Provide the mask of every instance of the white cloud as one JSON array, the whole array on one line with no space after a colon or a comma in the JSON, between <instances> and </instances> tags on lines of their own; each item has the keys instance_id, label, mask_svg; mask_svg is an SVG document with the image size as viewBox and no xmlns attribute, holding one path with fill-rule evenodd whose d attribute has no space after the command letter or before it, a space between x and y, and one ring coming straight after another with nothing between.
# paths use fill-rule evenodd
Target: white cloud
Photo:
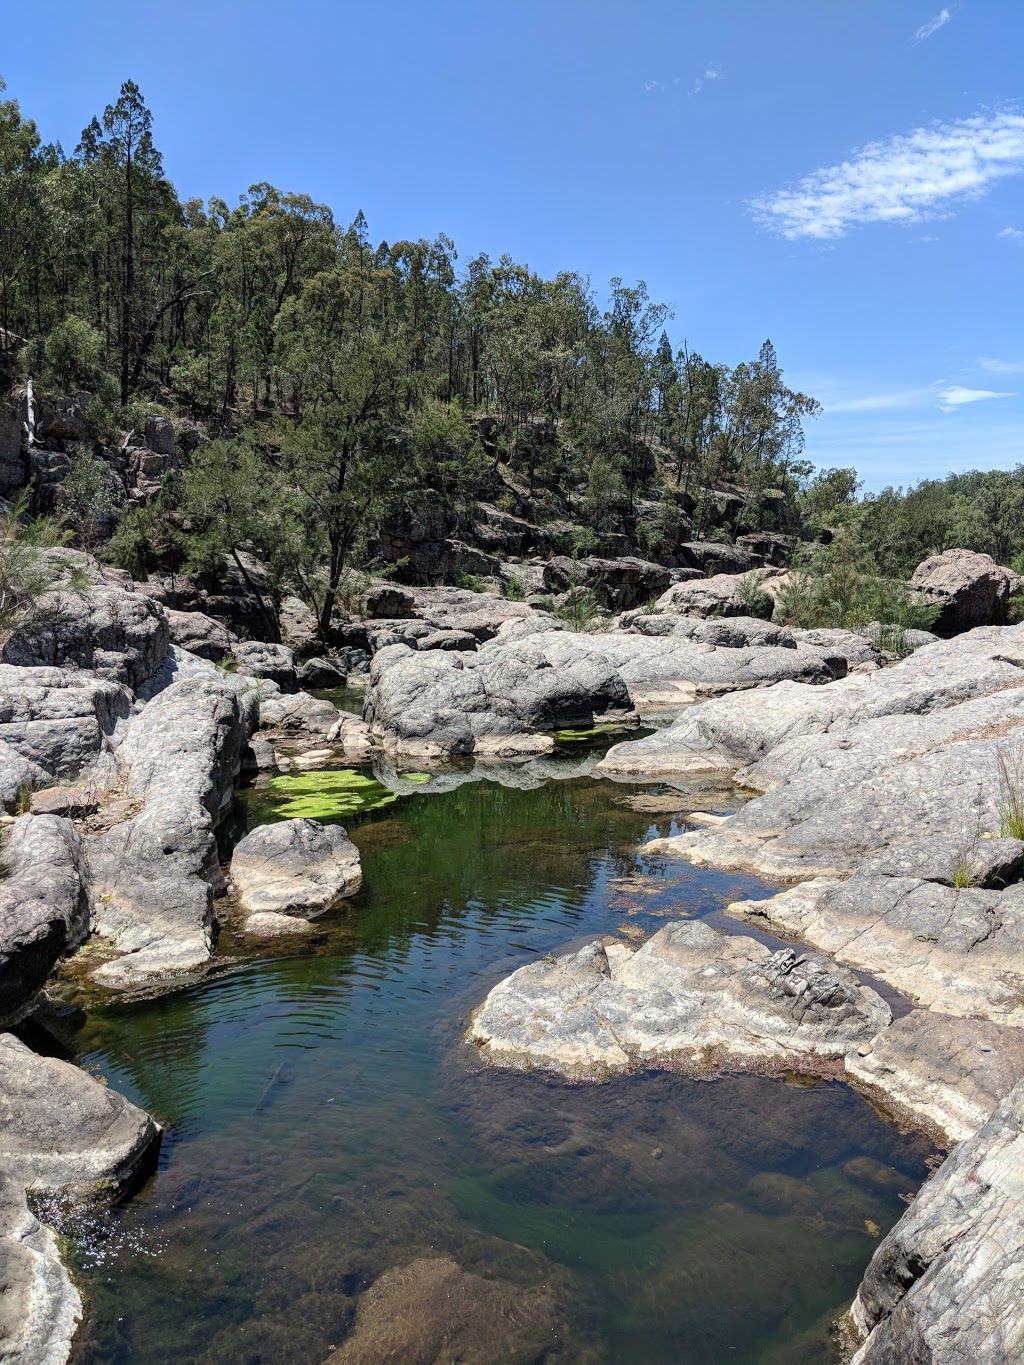
<instances>
[{"instance_id":1,"label":"white cloud","mask_svg":"<svg viewBox=\"0 0 1024 1365\"><path fill-rule=\"evenodd\" d=\"M979 362L980 367L992 373L999 374L1024 374L1024 361L1005 361L988 357L980 357Z\"/></svg>"},{"instance_id":2,"label":"white cloud","mask_svg":"<svg viewBox=\"0 0 1024 1365\"><path fill-rule=\"evenodd\" d=\"M931 243L935 242L939 240L937 236L930 234L924 234L919 238L922 242Z\"/></svg>"},{"instance_id":3,"label":"white cloud","mask_svg":"<svg viewBox=\"0 0 1024 1365\"><path fill-rule=\"evenodd\" d=\"M644 82L644 90L648 93L660 93L664 91L665 87L663 83L657 80L648 80Z\"/></svg>"},{"instance_id":4,"label":"white cloud","mask_svg":"<svg viewBox=\"0 0 1024 1365\"><path fill-rule=\"evenodd\" d=\"M1010 393L979 389L974 389L961 386L953 386L939 393L939 405L942 410L947 412L955 410L959 406L996 398L1015 396Z\"/></svg>"},{"instance_id":5,"label":"white cloud","mask_svg":"<svg viewBox=\"0 0 1024 1365\"><path fill-rule=\"evenodd\" d=\"M953 203L981 196L998 179L1024 171L1024 114L1006 111L923 128L860 148L847 161L812 172L791 187L755 198L750 206L757 223L791 240L804 237L824 240L842 237L854 226L871 222L914 222Z\"/></svg>"},{"instance_id":6,"label":"white cloud","mask_svg":"<svg viewBox=\"0 0 1024 1365\"><path fill-rule=\"evenodd\" d=\"M723 79L721 70L718 67L712 66L705 69L702 77L698 77L694 82L689 92L692 97L700 93L704 86L705 82L713 81Z\"/></svg>"},{"instance_id":7,"label":"white cloud","mask_svg":"<svg viewBox=\"0 0 1024 1365\"><path fill-rule=\"evenodd\" d=\"M952 19L952 15L949 7L943 7L936 16L921 26L914 34L914 41L925 41Z\"/></svg>"},{"instance_id":8,"label":"white cloud","mask_svg":"<svg viewBox=\"0 0 1024 1365\"><path fill-rule=\"evenodd\" d=\"M1008 226L997 232L996 236L1000 238L1020 238L1024 237L1024 231L1014 227Z\"/></svg>"},{"instance_id":9,"label":"white cloud","mask_svg":"<svg viewBox=\"0 0 1024 1365\"><path fill-rule=\"evenodd\" d=\"M908 409L920 408L934 396L934 389L924 388L916 388L869 395L832 402L824 401L823 406L826 413L845 413Z\"/></svg>"}]
</instances>

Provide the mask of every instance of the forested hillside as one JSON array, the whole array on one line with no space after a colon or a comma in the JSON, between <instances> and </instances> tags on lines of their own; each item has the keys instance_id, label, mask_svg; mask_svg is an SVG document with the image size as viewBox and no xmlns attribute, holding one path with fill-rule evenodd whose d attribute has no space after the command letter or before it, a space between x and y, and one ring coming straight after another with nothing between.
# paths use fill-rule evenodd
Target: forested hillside
<instances>
[{"instance_id":1,"label":"forested hillside","mask_svg":"<svg viewBox=\"0 0 1024 1365\"><path fill-rule=\"evenodd\" d=\"M327 623L353 564L426 579L486 571L488 548L638 554L668 565L689 563L680 545L774 533L776 556L842 525L866 570L902 576L929 551L954 544L988 550L1005 561L1023 551L1020 475L970 475L860 501L854 470L815 471L804 457L804 423L820 410L815 400L788 387L770 341L751 359L725 365L669 340L668 327L686 331L645 289L613 278L603 304L590 280L569 270L547 280L511 258L461 257L450 238L375 243L360 212L347 228L307 195L256 184L233 206L221 199L180 201L164 172L151 117L137 86L127 81L116 101L89 122L72 154L46 143L13 99L0 104L0 362L5 390L23 403L29 379L40 418L37 445L52 456L30 466L35 510L64 516L77 541L141 576L158 568L201 572L246 549ZM164 416L179 424L174 453L142 457L147 424ZM430 537L465 549L422 564L408 557L422 523ZM14 475L0 492L16 493Z\"/></svg>"}]
</instances>

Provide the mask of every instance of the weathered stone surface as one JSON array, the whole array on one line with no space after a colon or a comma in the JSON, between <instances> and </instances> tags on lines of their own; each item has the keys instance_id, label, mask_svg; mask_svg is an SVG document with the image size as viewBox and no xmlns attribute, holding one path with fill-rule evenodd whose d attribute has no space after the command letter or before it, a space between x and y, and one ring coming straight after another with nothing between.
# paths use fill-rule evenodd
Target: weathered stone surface
<instances>
[{"instance_id":1,"label":"weathered stone surface","mask_svg":"<svg viewBox=\"0 0 1024 1365\"><path fill-rule=\"evenodd\" d=\"M294 915L269 912L258 912L247 916L242 925L242 932L250 936L260 938L274 938L308 934L313 929L309 921Z\"/></svg>"},{"instance_id":2,"label":"weathered stone surface","mask_svg":"<svg viewBox=\"0 0 1024 1365\"><path fill-rule=\"evenodd\" d=\"M314 698L304 691L298 691L289 695L282 695L270 692L258 698L260 728L314 736L326 736L338 721L340 714L337 708L327 700Z\"/></svg>"},{"instance_id":3,"label":"weathered stone surface","mask_svg":"<svg viewBox=\"0 0 1024 1365\"><path fill-rule=\"evenodd\" d=\"M100 678L127 685L134 690L156 672L164 658L170 639L167 617L157 604L139 592L128 592L111 584L98 584L79 592L57 589L40 597L41 619L14 632L3 647L4 663L22 667L48 667L77 668L91 671Z\"/></svg>"},{"instance_id":4,"label":"weathered stone surface","mask_svg":"<svg viewBox=\"0 0 1024 1365\"><path fill-rule=\"evenodd\" d=\"M32 1191L72 1190L77 1194L114 1194L131 1184L158 1148L162 1131L152 1118L110 1087L101 1084L85 1071L57 1059L36 1055L11 1034L0 1034L0 1170Z\"/></svg>"},{"instance_id":5,"label":"weathered stone surface","mask_svg":"<svg viewBox=\"0 0 1024 1365\"><path fill-rule=\"evenodd\" d=\"M625 613L620 620L621 628L626 632L661 638L672 636L728 648L769 647L796 649L798 638L804 643L804 637L819 634L815 632L796 632L761 618L742 616L727 618L709 618L671 614ZM869 648L864 641L858 641L858 652ZM821 648L816 640L808 640L814 650Z\"/></svg>"},{"instance_id":6,"label":"weathered stone surface","mask_svg":"<svg viewBox=\"0 0 1024 1365\"><path fill-rule=\"evenodd\" d=\"M1020 591L1021 579L1011 570L999 565L989 555L963 549L952 549L928 558L916 568L910 584L925 599L941 608L933 629L939 636L949 636L981 626L1006 624L1009 598Z\"/></svg>"},{"instance_id":7,"label":"weathered stone surface","mask_svg":"<svg viewBox=\"0 0 1024 1365\"><path fill-rule=\"evenodd\" d=\"M236 845L232 855L230 874L243 908L252 914L270 913L315 916L333 908L358 890L362 882L359 852L340 825L323 825L314 820L298 818L256 827Z\"/></svg>"},{"instance_id":8,"label":"weathered stone surface","mask_svg":"<svg viewBox=\"0 0 1024 1365\"><path fill-rule=\"evenodd\" d=\"M21 784L46 785L62 775L82 771L118 741L131 713L132 697L124 686L76 671L41 667L20 667L0 663L0 796L8 810L14 809Z\"/></svg>"},{"instance_id":9,"label":"weathered stone surface","mask_svg":"<svg viewBox=\"0 0 1024 1365\"><path fill-rule=\"evenodd\" d=\"M331 689L345 687L347 680L347 669L343 661L334 659L314 657L305 661L297 670L298 681L303 688Z\"/></svg>"},{"instance_id":10,"label":"weathered stone surface","mask_svg":"<svg viewBox=\"0 0 1024 1365\"><path fill-rule=\"evenodd\" d=\"M215 662L219 662L228 656L238 641L224 625L202 612L185 612L168 609L166 613L169 625L171 643L201 658Z\"/></svg>"},{"instance_id":11,"label":"weathered stone surface","mask_svg":"<svg viewBox=\"0 0 1024 1365\"><path fill-rule=\"evenodd\" d=\"M248 676L272 680L283 692L294 692L299 689L293 654L286 646L255 641L244 641L235 643L231 650L240 672Z\"/></svg>"},{"instance_id":12,"label":"weathered stone surface","mask_svg":"<svg viewBox=\"0 0 1024 1365\"><path fill-rule=\"evenodd\" d=\"M30 807L31 813L37 815L51 815L78 818L94 813L98 807L96 795L80 786L54 786L32 792Z\"/></svg>"},{"instance_id":13,"label":"weathered stone surface","mask_svg":"<svg viewBox=\"0 0 1024 1365\"><path fill-rule=\"evenodd\" d=\"M342 1347L330 1355L328 1365L388 1365L389 1361L409 1365L507 1365L535 1365L549 1356L562 1342L553 1291L545 1287L529 1288L471 1274L449 1258L424 1257L383 1273L360 1299L354 1332Z\"/></svg>"},{"instance_id":14,"label":"weathered stone surface","mask_svg":"<svg viewBox=\"0 0 1024 1365\"><path fill-rule=\"evenodd\" d=\"M563 556L557 556L548 561L543 568L544 587L550 591L561 592L576 586L586 586L594 592L603 608L616 612L627 610L635 605L657 597L668 589L671 581L670 571L661 565L628 555L612 559L591 556L576 560Z\"/></svg>"},{"instance_id":15,"label":"weathered stone surface","mask_svg":"<svg viewBox=\"0 0 1024 1365\"><path fill-rule=\"evenodd\" d=\"M880 651L875 641L864 633L841 629L795 629L791 632L795 641L809 648L819 651L834 668L837 677L845 676L851 667L861 664L880 662Z\"/></svg>"},{"instance_id":16,"label":"weathered stone surface","mask_svg":"<svg viewBox=\"0 0 1024 1365\"><path fill-rule=\"evenodd\" d=\"M145 418L144 434L147 447L155 453L165 456L173 456L175 452L175 431L173 422L169 418L155 415L150 415Z\"/></svg>"},{"instance_id":17,"label":"weathered stone surface","mask_svg":"<svg viewBox=\"0 0 1024 1365\"><path fill-rule=\"evenodd\" d=\"M340 744L347 759L358 762L364 761L369 755L372 743L369 726L359 717L342 713L337 721L328 733L328 739L331 744Z\"/></svg>"},{"instance_id":18,"label":"weathered stone surface","mask_svg":"<svg viewBox=\"0 0 1024 1365\"><path fill-rule=\"evenodd\" d=\"M696 569L708 575L740 575L758 567L763 562L760 556L739 545L735 546L713 541L694 541L681 544L676 549L676 558L682 566Z\"/></svg>"},{"instance_id":19,"label":"weathered stone surface","mask_svg":"<svg viewBox=\"0 0 1024 1365\"><path fill-rule=\"evenodd\" d=\"M83 939L89 927L88 907L81 874L82 852L80 837L70 821L51 815L24 815L14 823L3 852L6 875L0 883L0 1027L19 1021L30 1010L38 992L63 954Z\"/></svg>"},{"instance_id":20,"label":"weathered stone surface","mask_svg":"<svg viewBox=\"0 0 1024 1365\"><path fill-rule=\"evenodd\" d=\"M84 1314L83 1302L61 1259L57 1238L50 1229L40 1224L28 1208L23 1186L0 1172L0 1361L5 1365L61 1365L69 1358L77 1328Z\"/></svg>"},{"instance_id":21,"label":"weathered stone surface","mask_svg":"<svg viewBox=\"0 0 1024 1365\"><path fill-rule=\"evenodd\" d=\"M414 612L414 598L411 592L392 584L384 584L372 587L367 591L364 601L364 613L367 618L394 618L411 617Z\"/></svg>"},{"instance_id":22,"label":"weathered stone surface","mask_svg":"<svg viewBox=\"0 0 1024 1365\"><path fill-rule=\"evenodd\" d=\"M850 973L821 959L785 949L775 953L751 937L722 935L700 922L668 924L636 952L619 943L606 948L599 939L573 954L523 967L493 989L473 1021L468 1035L491 1061L514 1066L543 1068L583 1077L645 1066L666 1066L700 1074L719 1069L823 1069L875 1035L892 1018L888 1005Z\"/></svg>"},{"instance_id":23,"label":"weathered stone surface","mask_svg":"<svg viewBox=\"0 0 1024 1365\"><path fill-rule=\"evenodd\" d=\"M673 585L657 599L656 608L661 611L701 617L731 617L759 615L771 620L774 603L764 595L747 593L741 585L744 575L722 573L703 579L697 579Z\"/></svg>"},{"instance_id":24,"label":"weathered stone surface","mask_svg":"<svg viewBox=\"0 0 1024 1365\"><path fill-rule=\"evenodd\" d=\"M892 1365L896 1362L928 1362L933 1365L1006 1365L1024 1359L1024 1112L1024 1084L1018 1084L976 1136L963 1142L919 1192L907 1213L879 1245L866 1272L851 1314L855 1328L867 1337L852 1365Z\"/></svg>"},{"instance_id":25,"label":"weathered stone surface","mask_svg":"<svg viewBox=\"0 0 1024 1365\"><path fill-rule=\"evenodd\" d=\"M98 967L92 975L105 985L121 988L151 977L192 969L206 960L211 949L213 882L220 879L214 830L230 802L246 730L239 698L226 681L197 676L171 685L148 703L127 734L116 754L127 794L146 802L140 814L89 840L95 928L122 957Z\"/></svg>"},{"instance_id":26,"label":"weathered stone surface","mask_svg":"<svg viewBox=\"0 0 1024 1365\"><path fill-rule=\"evenodd\" d=\"M898 1019L873 1040L868 1051L854 1049L846 1058L846 1073L857 1088L885 1107L897 1120L928 1129L945 1146L967 1139L985 1123L1001 1099L1024 1077L1024 1033L1020 1029L918 1009Z\"/></svg>"}]
</instances>

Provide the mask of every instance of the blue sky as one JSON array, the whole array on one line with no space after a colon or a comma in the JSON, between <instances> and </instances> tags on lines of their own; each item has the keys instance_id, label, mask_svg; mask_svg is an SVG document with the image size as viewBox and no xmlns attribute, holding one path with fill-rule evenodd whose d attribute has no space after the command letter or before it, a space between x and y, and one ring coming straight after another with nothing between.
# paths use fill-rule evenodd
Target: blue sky
<instances>
[{"instance_id":1,"label":"blue sky","mask_svg":"<svg viewBox=\"0 0 1024 1365\"><path fill-rule=\"evenodd\" d=\"M375 240L449 234L464 261L481 251L510 254L544 273L577 268L602 289L611 275L646 279L651 295L673 307L670 335L718 362L750 358L770 335L790 382L826 405L808 430L808 456L820 465L855 465L869 489L968 468L1012 467L1024 460L1024 298L1024 4L1013 0L583 0L394 0L378 5L341 0L93 0L37 0L22 6L6 0L0 73L45 136L73 149L82 127L133 78L154 110L156 140L180 194L232 199L257 180L312 193L346 222L362 207Z\"/></svg>"}]
</instances>

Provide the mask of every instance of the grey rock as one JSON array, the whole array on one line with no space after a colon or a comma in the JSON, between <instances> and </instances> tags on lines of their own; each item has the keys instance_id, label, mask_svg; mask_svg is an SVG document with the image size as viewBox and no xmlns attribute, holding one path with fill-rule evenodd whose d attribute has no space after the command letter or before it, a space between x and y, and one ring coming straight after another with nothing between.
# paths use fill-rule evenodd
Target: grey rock
<instances>
[{"instance_id":1,"label":"grey rock","mask_svg":"<svg viewBox=\"0 0 1024 1365\"><path fill-rule=\"evenodd\" d=\"M847 1075L857 1088L886 1109L897 1120L928 1131L945 1146L971 1137L987 1121L1001 1099L1024 1077L1024 1033L1020 1029L918 1009L898 1019L872 1041L869 1052L851 1051L846 1060Z\"/></svg>"},{"instance_id":2,"label":"grey rock","mask_svg":"<svg viewBox=\"0 0 1024 1365\"><path fill-rule=\"evenodd\" d=\"M1024 1167L1024 1084L1018 1084L977 1134L960 1145L919 1192L909 1210L878 1247L868 1267L850 1315L855 1328L866 1339L854 1358L853 1365L890 1365L894 1362L928 1362L932 1365L1009 1365L1024 1358L1024 1202L1021 1197L1021 1173Z\"/></svg>"},{"instance_id":3,"label":"grey rock","mask_svg":"<svg viewBox=\"0 0 1024 1365\"><path fill-rule=\"evenodd\" d=\"M707 575L718 574L739 575L758 567L763 563L760 556L745 548L712 541L695 541L681 544L676 549L676 557L682 566L696 569Z\"/></svg>"},{"instance_id":4,"label":"grey rock","mask_svg":"<svg viewBox=\"0 0 1024 1365\"><path fill-rule=\"evenodd\" d=\"M875 641L863 632L841 629L793 629L792 634L795 641L809 648L819 651L836 677L845 677L852 667L862 664L878 664L880 660L880 651Z\"/></svg>"},{"instance_id":5,"label":"grey rock","mask_svg":"<svg viewBox=\"0 0 1024 1365\"><path fill-rule=\"evenodd\" d=\"M473 1021L468 1035L490 1061L512 1066L548 1068L576 1078L642 1067L669 1067L701 1074L720 1069L824 1070L887 1025L892 1015L884 1001L850 973L819 958L785 949L775 953L751 937L722 935L698 921L668 924L636 952L619 943L605 947L600 940L564 957L523 967L493 989Z\"/></svg>"},{"instance_id":6,"label":"grey rock","mask_svg":"<svg viewBox=\"0 0 1024 1365\"><path fill-rule=\"evenodd\" d=\"M476 636L468 631L455 629L442 629L432 631L417 641L417 647L422 650L436 649L460 651L475 651L478 643Z\"/></svg>"},{"instance_id":7,"label":"grey rock","mask_svg":"<svg viewBox=\"0 0 1024 1365\"><path fill-rule=\"evenodd\" d=\"M16 1023L32 1009L38 993L63 955L83 940L89 926L88 904L82 877L82 847L80 837L70 821L51 815L24 815L14 823L4 850L5 877L0 883L0 1027Z\"/></svg>"},{"instance_id":8,"label":"grey rock","mask_svg":"<svg viewBox=\"0 0 1024 1365\"><path fill-rule=\"evenodd\" d=\"M304 691L288 695L267 694L259 697L259 721L261 728L314 736L327 735L339 719L339 711L330 701L314 698Z\"/></svg>"},{"instance_id":9,"label":"grey rock","mask_svg":"<svg viewBox=\"0 0 1024 1365\"><path fill-rule=\"evenodd\" d=\"M298 684L293 653L286 646L255 641L236 642L231 649L240 673L251 677L267 679L275 683L285 692L297 692Z\"/></svg>"},{"instance_id":10,"label":"grey rock","mask_svg":"<svg viewBox=\"0 0 1024 1365\"><path fill-rule=\"evenodd\" d=\"M29 1211L23 1185L0 1172L0 1352L2 1365L61 1365L70 1357L77 1329L84 1313L81 1297L61 1259L57 1236Z\"/></svg>"},{"instance_id":11,"label":"grey rock","mask_svg":"<svg viewBox=\"0 0 1024 1365\"><path fill-rule=\"evenodd\" d=\"M949 636L981 626L1006 624L1009 598L1020 591L1021 579L1011 570L999 565L989 555L963 549L952 549L928 558L916 568L911 579L911 586L924 599L941 607L934 625L936 635Z\"/></svg>"},{"instance_id":12,"label":"grey rock","mask_svg":"<svg viewBox=\"0 0 1024 1365\"><path fill-rule=\"evenodd\" d=\"M367 591L364 601L365 615L369 618L395 618L412 617L414 610L414 599L412 593L405 589L392 584L383 584L372 587Z\"/></svg>"},{"instance_id":13,"label":"grey rock","mask_svg":"<svg viewBox=\"0 0 1024 1365\"><path fill-rule=\"evenodd\" d=\"M748 617L756 614L770 620L775 605L767 595L749 596L741 582L746 576L741 574L718 574L708 578L692 580L671 585L656 601L657 610L689 616L708 617Z\"/></svg>"},{"instance_id":14,"label":"grey rock","mask_svg":"<svg viewBox=\"0 0 1024 1365\"><path fill-rule=\"evenodd\" d=\"M327 658L315 658L307 659L297 670L298 681L303 688L332 689L345 687L347 680L347 669L343 661Z\"/></svg>"},{"instance_id":15,"label":"grey rock","mask_svg":"<svg viewBox=\"0 0 1024 1365\"><path fill-rule=\"evenodd\" d=\"M171 643L201 658L218 663L229 655L237 643L236 638L219 622L201 612L182 612L168 609L166 613L169 625Z\"/></svg>"},{"instance_id":16,"label":"grey rock","mask_svg":"<svg viewBox=\"0 0 1024 1365\"><path fill-rule=\"evenodd\" d=\"M242 933L257 938L277 938L309 934L313 926L307 920L291 914L282 914L270 912L257 912L246 917L242 925Z\"/></svg>"},{"instance_id":17,"label":"grey rock","mask_svg":"<svg viewBox=\"0 0 1024 1365\"><path fill-rule=\"evenodd\" d=\"M65 1062L36 1055L10 1034L0 1034L0 1170L29 1190L42 1192L73 1191L78 1195L115 1194L129 1186L155 1154L162 1131L152 1118L110 1087L101 1084L89 1074Z\"/></svg>"},{"instance_id":18,"label":"grey rock","mask_svg":"<svg viewBox=\"0 0 1024 1365\"><path fill-rule=\"evenodd\" d=\"M153 415L148 415L145 420L144 433L147 447L152 451L163 456L173 456L175 452L175 430L173 422L169 418Z\"/></svg>"},{"instance_id":19,"label":"grey rock","mask_svg":"<svg viewBox=\"0 0 1024 1365\"><path fill-rule=\"evenodd\" d=\"M243 908L252 914L296 914L310 918L335 907L358 890L362 882L359 852L340 825L324 825L309 819L292 819L255 828L236 845L232 855L230 875Z\"/></svg>"},{"instance_id":20,"label":"grey rock","mask_svg":"<svg viewBox=\"0 0 1024 1365\"><path fill-rule=\"evenodd\" d=\"M816 650L820 647L818 641L804 638L817 632L796 632L761 618L742 616L721 619L659 614L625 613L621 619L622 628L627 632L662 638L672 636L728 648L767 647L796 649L798 640Z\"/></svg>"},{"instance_id":21,"label":"grey rock","mask_svg":"<svg viewBox=\"0 0 1024 1365\"><path fill-rule=\"evenodd\" d=\"M226 682L199 676L172 684L149 703L130 727L116 754L127 794L145 802L139 814L88 840L92 879L94 928L120 956L96 968L92 976L103 984L120 989L153 978L194 969L209 957L213 922L213 885L221 880L214 831L230 803L246 729L239 697Z\"/></svg>"},{"instance_id":22,"label":"grey rock","mask_svg":"<svg viewBox=\"0 0 1024 1365\"><path fill-rule=\"evenodd\" d=\"M12 809L22 782L47 785L58 777L86 769L99 755L117 743L131 713L131 693L122 685L73 670L0 664L0 789L6 808Z\"/></svg>"}]
</instances>

